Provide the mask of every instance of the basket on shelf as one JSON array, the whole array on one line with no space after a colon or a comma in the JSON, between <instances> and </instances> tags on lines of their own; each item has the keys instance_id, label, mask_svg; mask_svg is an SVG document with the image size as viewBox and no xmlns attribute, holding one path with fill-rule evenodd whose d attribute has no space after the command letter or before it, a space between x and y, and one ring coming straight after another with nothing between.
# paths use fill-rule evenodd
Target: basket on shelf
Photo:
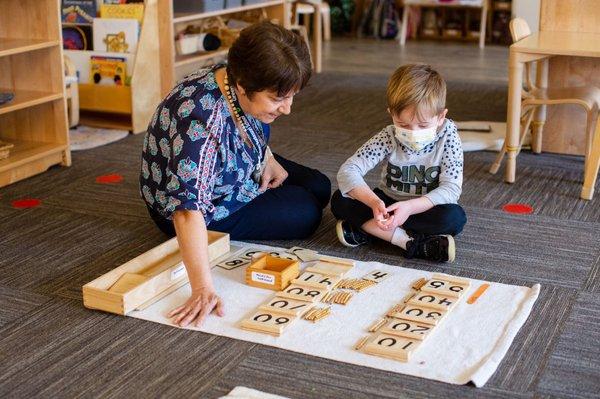
<instances>
[{"instance_id":1,"label":"basket on shelf","mask_svg":"<svg viewBox=\"0 0 600 399\"><path fill-rule=\"evenodd\" d=\"M0 159L5 159L9 157L10 151L11 148L14 147L14 144L1 141L0 142Z\"/></svg>"},{"instance_id":2,"label":"basket on shelf","mask_svg":"<svg viewBox=\"0 0 600 399\"><path fill-rule=\"evenodd\" d=\"M209 18L204 21L201 27L202 31L206 33L211 33L219 37L221 41L222 47L229 48L233 43L239 36L241 29L235 29L229 28L221 17L215 17L213 18Z\"/></svg>"}]
</instances>

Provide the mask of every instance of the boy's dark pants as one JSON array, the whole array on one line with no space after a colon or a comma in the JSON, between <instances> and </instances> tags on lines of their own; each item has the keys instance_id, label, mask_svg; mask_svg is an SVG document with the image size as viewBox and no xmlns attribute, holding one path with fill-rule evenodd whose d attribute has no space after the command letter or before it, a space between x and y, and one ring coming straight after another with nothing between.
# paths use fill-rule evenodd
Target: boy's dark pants
<instances>
[{"instance_id":1,"label":"boy's dark pants","mask_svg":"<svg viewBox=\"0 0 600 399\"><path fill-rule=\"evenodd\" d=\"M410 216L402 226L402 227L409 235L422 234L426 236L433 235L449 234L455 236L461 232L466 222L466 215L462 207L457 204L445 204L437 205L422 213ZM338 220L346 220L355 227L360 228L366 222L373 218L373 213L371 208L359 201L349 198L343 197L340 191L336 190L331 199L331 211ZM377 187L374 191L377 196L383 200L386 206L398 202L385 194Z\"/></svg>"}]
</instances>

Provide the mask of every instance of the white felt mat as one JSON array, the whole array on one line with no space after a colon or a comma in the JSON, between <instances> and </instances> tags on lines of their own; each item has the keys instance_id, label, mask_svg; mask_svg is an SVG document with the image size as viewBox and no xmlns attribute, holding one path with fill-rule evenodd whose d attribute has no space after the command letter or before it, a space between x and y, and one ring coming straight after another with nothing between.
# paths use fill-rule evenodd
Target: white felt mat
<instances>
[{"instance_id":1,"label":"white felt mat","mask_svg":"<svg viewBox=\"0 0 600 399\"><path fill-rule=\"evenodd\" d=\"M272 394L241 386L236 386L227 396L223 396L218 399L289 399L286 397Z\"/></svg>"},{"instance_id":2,"label":"white felt mat","mask_svg":"<svg viewBox=\"0 0 600 399\"><path fill-rule=\"evenodd\" d=\"M360 277L376 269L394 274L376 286L355 295L347 305L333 305L331 315L315 324L301 319L297 320L279 337L242 330L237 327L238 322L250 315L260 305L274 296L274 292L245 285L244 280L245 267L229 270L213 267L213 276L215 287L225 304L225 317L210 316L199 330L204 332L277 347L288 350L344 362L456 384L465 384L471 381L478 387L483 386L496 370L520 328L525 322L539 293L539 283L530 288L493 283L474 305L467 304L466 300L483 282L471 279L471 287L460 302L427 339L407 364L357 352L353 348L360 338L368 334L368 327L407 295L413 282L422 277L432 277L429 272L372 262L356 262L356 266L344 277ZM128 316L170 325L166 315L173 308L180 305L190 296L189 284L142 311L131 312ZM233 242L233 246L274 250L275 248Z\"/></svg>"}]
</instances>

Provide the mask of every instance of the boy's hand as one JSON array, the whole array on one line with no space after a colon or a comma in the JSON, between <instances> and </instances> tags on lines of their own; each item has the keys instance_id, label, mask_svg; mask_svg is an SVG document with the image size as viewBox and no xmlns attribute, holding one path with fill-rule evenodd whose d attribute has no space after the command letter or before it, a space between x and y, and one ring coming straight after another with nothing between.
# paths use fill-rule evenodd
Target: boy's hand
<instances>
[{"instance_id":1,"label":"boy's hand","mask_svg":"<svg viewBox=\"0 0 600 399\"><path fill-rule=\"evenodd\" d=\"M389 215L384 202L380 199L378 199L373 201L370 205L373 213L374 219L377 224L380 228L385 229L385 221L389 220L390 215Z\"/></svg>"},{"instance_id":2,"label":"boy's hand","mask_svg":"<svg viewBox=\"0 0 600 399\"><path fill-rule=\"evenodd\" d=\"M383 230L394 230L396 227L401 226L405 223L408 217L412 215L412 210L410 205L408 201L399 201L386 208L386 212L389 212L391 215L389 219L383 223L384 227Z\"/></svg>"},{"instance_id":3,"label":"boy's hand","mask_svg":"<svg viewBox=\"0 0 600 399\"><path fill-rule=\"evenodd\" d=\"M203 287L197 290L193 290L191 295L185 304L174 309L166 316L173 319L173 323L182 327L192 324L199 328L210 312L216 313L221 318L224 314L222 301L212 287Z\"/></svg>"}]
</instances>

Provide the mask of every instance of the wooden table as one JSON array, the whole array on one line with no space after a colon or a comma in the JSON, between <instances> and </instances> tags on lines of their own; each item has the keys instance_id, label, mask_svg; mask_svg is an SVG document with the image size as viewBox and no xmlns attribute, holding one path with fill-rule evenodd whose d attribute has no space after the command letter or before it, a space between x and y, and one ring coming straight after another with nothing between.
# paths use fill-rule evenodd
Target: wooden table
<instances>
[{"instance_id":1,"label":"wooden table","mask_svg":"<svg viewBox=\"0 0 600 399\"><path fill-rule=\"evenodd\" d=\"M479 47L484 49L486 34L486 27L488 7L488 0L481 0L478 2L457 0L449 2L440 2L437 0L403 0L404 9L402 19L402 23L400 35L400 45L404 46L406 42L407 28L409 11L410 7L439 7L462 8L481 8L481 17L479 41Z\"/></svg>"},{"instance_id":2,"label":"wooden table","mask_svg":"<svg viewBox=\"0 0 600 399\"><path fill-rule=\"evenodd\" d=\"M516 162L516 156L519 149L519 138L521 106L521 94L523 78L524 63L538 60L536 79L536 86L546 89L548 78L548 59L553 56L600 57L600 33L595 33L543 31L531 35L510 46L509 65L509 77L506 138L507 160L505 175L505 181L512 184L515 180ZM542 122L545 120L546 111L545 106L538 106L534 120Z\"/></svg>"}]
</instances>

